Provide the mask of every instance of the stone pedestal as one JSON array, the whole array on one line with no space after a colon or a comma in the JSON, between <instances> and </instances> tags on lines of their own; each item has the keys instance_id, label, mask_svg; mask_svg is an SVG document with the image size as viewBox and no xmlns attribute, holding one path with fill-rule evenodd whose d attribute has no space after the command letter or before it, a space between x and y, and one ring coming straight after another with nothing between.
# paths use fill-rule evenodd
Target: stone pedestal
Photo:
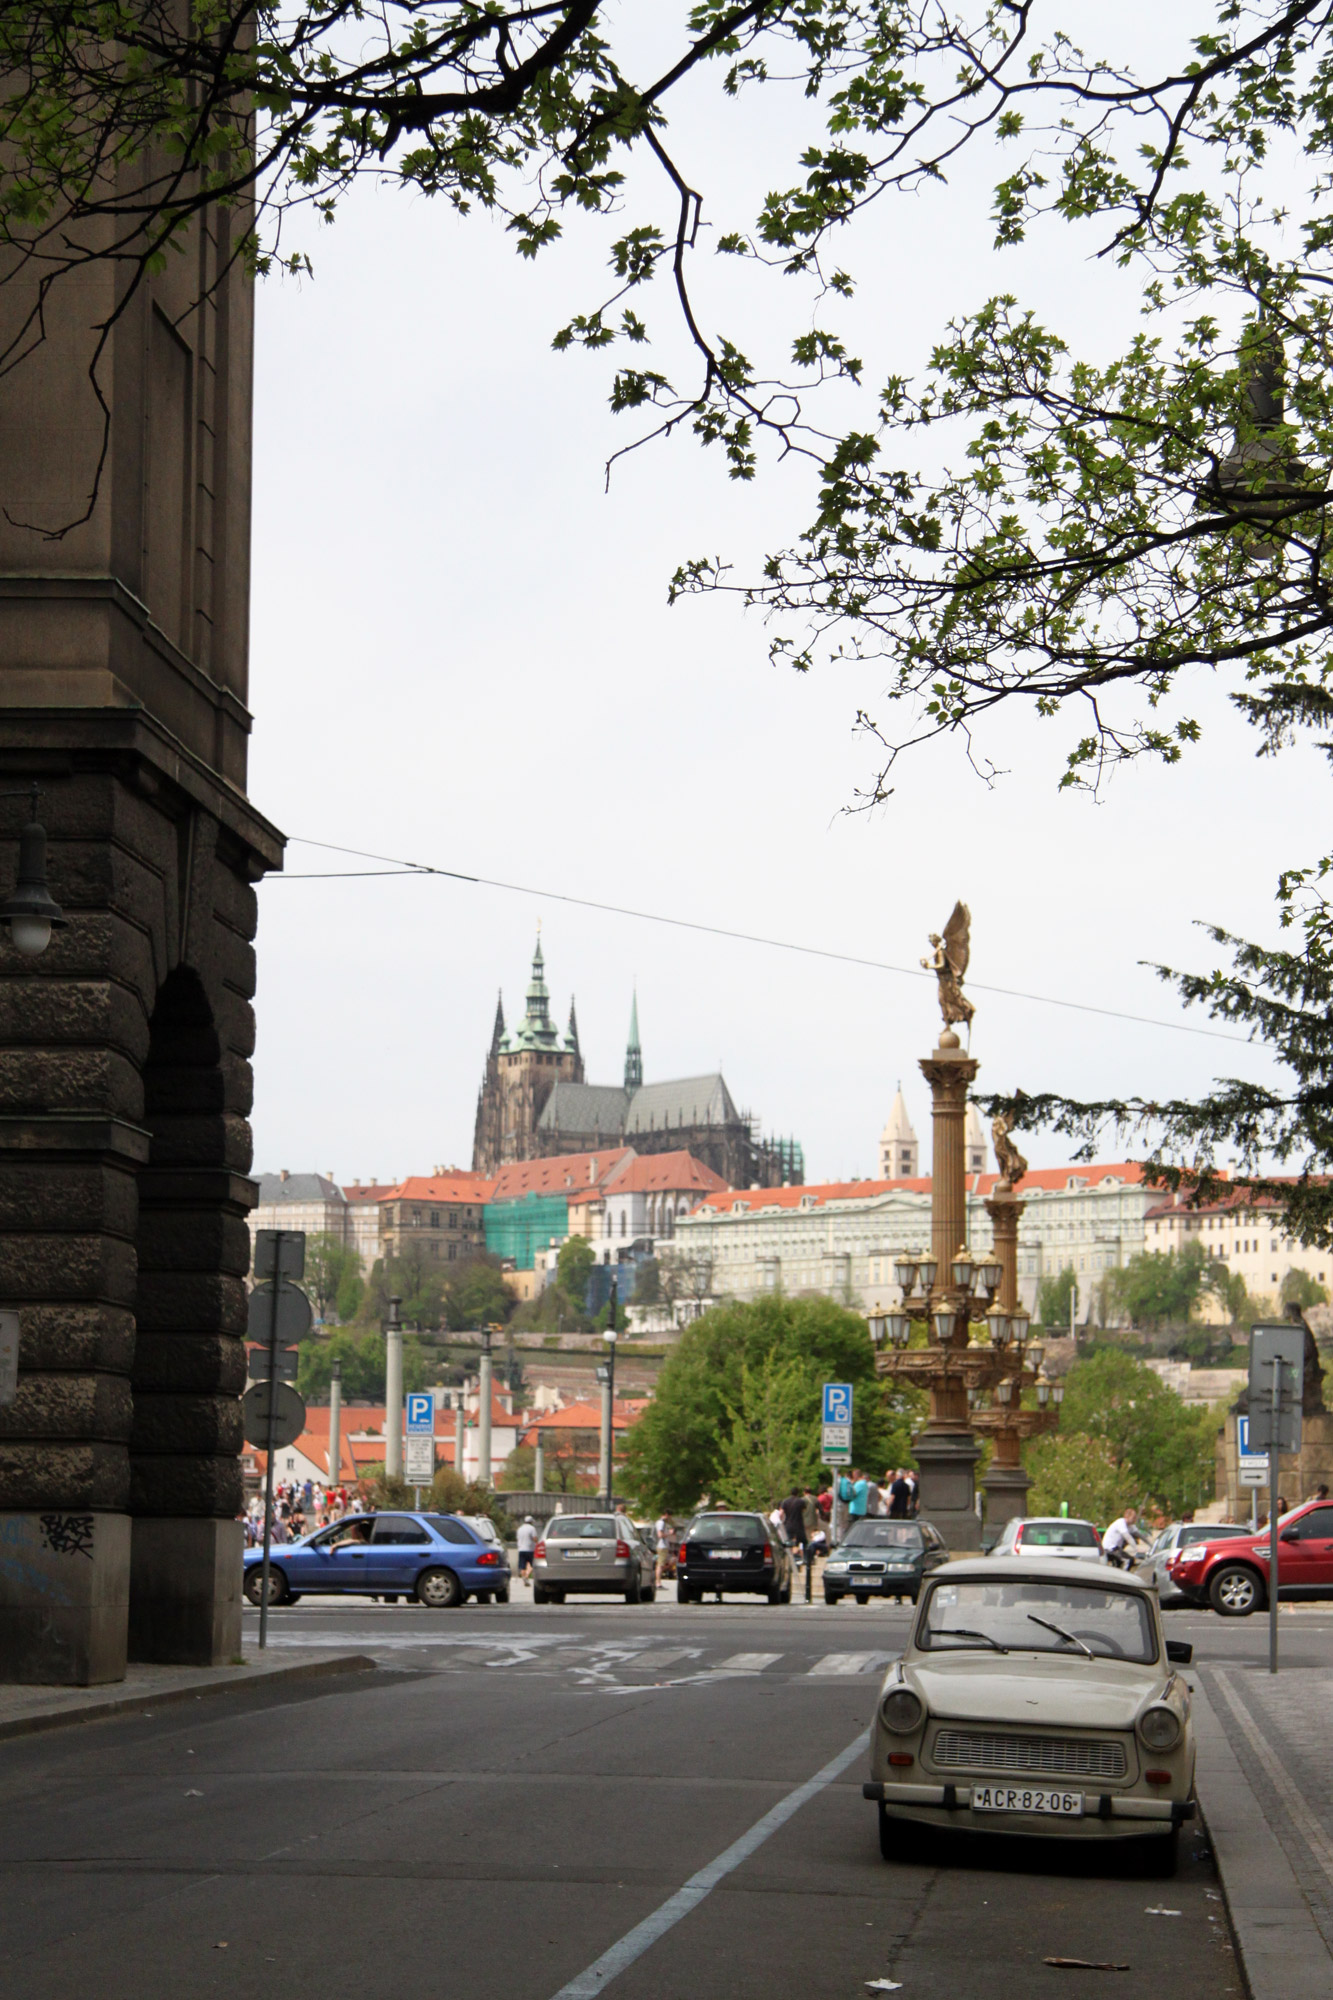
<instances>
[{"instance_id":1,"label":"stone pedestal","mask_svg":"<svg viewBox=\"0 0 1333 2000\"><path fill-rule=\"evenodd\" d=\"M913 1440L920 1484L918 1511L941 1533L951 1550L958 1552L979 1551L981 1545L980 1522L975 1510L975 1469L982 1450L969 1432L933 1431L929 1428Z\"/></svg>"},{"instance_id":2,"label":"stone pedestal","mask_svg":"<svg viewBox=\"0 0 1333 2000\"><path fill-rule=\"evenodd\" d=\"M125 1514L54 1508L40 1512L0 1512L0 1667L10 1683L90 1685L123 1679L126 1661L126 1607L130 1568L130 1521Z\"/></svg>"},{"instance_id":3,"label":"stone pedestal","mask_svg":"<svg viewBox=\"0 0 1333 2000\"><path fill-rule=\"evenodd\" d=\"M1027 1497L1032 1481L1020 1462L1013 1465L1001 1464L993 1459L982 1480L985 1496L985 1521L988 1545L997 1539L1010 1519L1024 1516L1027 1510Z\"/></svg>"},{"instance_id":4,"label":"stone pedestal","mask_svg":"<svg viewBox=\"0 0 1333 2000\"><path fill-rule=\"evenodd\" d=\"M135 1660L174 1664L220 1664L234 1659L241 1651L241 1582L244 1535L238 1520L175 1518L136 1518L132 1527L129 1609L129 1656Z\"/></svg>"}]
</instances>

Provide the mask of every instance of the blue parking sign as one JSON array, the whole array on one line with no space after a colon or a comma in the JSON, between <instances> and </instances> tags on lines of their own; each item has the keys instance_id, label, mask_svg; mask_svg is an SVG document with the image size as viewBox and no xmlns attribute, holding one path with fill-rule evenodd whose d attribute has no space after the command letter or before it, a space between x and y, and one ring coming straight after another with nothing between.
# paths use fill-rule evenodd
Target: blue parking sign
<instances>
[{"instance_id":1,"label":"blue parking sign","mask_svg":"<svg viewBox=\"0 0 1333 2000\"><path fill-rule=\"evenodd\" d=\"M823 1388L823 1415L822 1420L825 1425L851 1425L853 1418L853 1385L838 1383L824 1383Z\"/></svg>"},{"instance_id":2,"label":"blue parking sign","mask_svg":"<svg viewBox=\"0 0 1333 2000\"><path fill-rule=\"evenodd\" d=\"M411 1392L406 1397L406 1429L409 1435L416 1433L434 1437L434 1396L428 1392Z\"/></svg>"}]
</instances>

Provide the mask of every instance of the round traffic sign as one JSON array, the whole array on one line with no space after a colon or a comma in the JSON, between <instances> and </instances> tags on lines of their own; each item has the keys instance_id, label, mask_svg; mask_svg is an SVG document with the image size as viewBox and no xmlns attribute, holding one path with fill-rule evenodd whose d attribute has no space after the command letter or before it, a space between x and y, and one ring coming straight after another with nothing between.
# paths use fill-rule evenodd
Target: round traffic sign
<instances>
[{"instance_id":1,"label":"round traffic sign","mask_svg":"<svg viewBox=\"0 0 1333 2000\"><path fill-rule=\"evenodd\" d=\"M287 1383L265 1381L252 1384L241 1399L245 1440L260 1449L269 1449L270 1397L272 1401L273 1424L271 1441L274 1449L283 1448L295 1442L305 1427L306 1405L299 1393Z\"/></svg>"},{"instance_id":2,"label":"round traffic sign","mask_svg":"<svg viewBox=\"0 0 1333 2000\"><path fill-rule=\"evenodd\" d=\"M309 1336L313 1319L312 1307L306 1293L285 1279L280 1284L277 1295L278 1344L287 1345L296 1343ZM249 1299L247 1337L251 1342L267 1343L271 1337L274 1288L270 1282L254 1286Z\"/></svg>"}]
</instances>

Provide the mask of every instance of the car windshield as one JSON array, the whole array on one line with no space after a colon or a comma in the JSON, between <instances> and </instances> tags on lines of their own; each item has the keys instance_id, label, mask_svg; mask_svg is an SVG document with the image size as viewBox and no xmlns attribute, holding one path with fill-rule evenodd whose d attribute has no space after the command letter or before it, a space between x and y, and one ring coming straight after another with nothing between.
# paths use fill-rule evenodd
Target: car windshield
<instances>
[{"instance_id":1,"label":"car windshield","mask_svg":"<svg viewBox=\"0 0 1333 2000\"><path fill-rule=\"evenodd\" d=\"M1092 1585L1026 1580L952 1582L941 1579L930 1588L918 1630L917 1645L924 1650L948 1651L969 1648L1111 1658L1150 1663L1157 1657L1156 1636L1146 1600L1141 1593Z\"/></svg>"},{"instance_id":2,"label":"car windshield","mask_svg":"<svg viewBox=\"0 0 1333 2000\"><path fill-rule=\"evenodd\" d=\"M616 1524L612 1517L591 1516L587 1517L560 1517L552 1520L547 1531L548 1539L614 1539L616 1535Z\"/></svg>"},{"instance_id":3,"label":"car windshield","mask_svg":"<svg viewBox=\"0 0 1333 2000\"><path fill-rule=\"evenodd\" d=\"M1023 1549L1045 1547L1068 1548L1096 1548L1100 1546L1100 1540L1092 1526L1084 1522L1057 1519L1048 1521L1031 1521L1023 1524L1020 1538Z\"/></svg>"},{"instance_id":4,"label":"car windshield","mask_svg":"<svg viewBox=\"0 0 1333 2000\"><path fill-rule=\"evenodd\" d=\"M912 1524L876 1519L859 1521L851 1529L845 1538L843 1546L852 1547L893 1548L919 1550L923 1545L923 1536L920 1528Z\"/></svg>"},{"instance_id":5,"label":"car windshield","mask_svg":"<svg viewBox=\"0 0 1333 2000\"><path fill-rule=\"evenodd\" d=\"M729 1543L757 1544L767 1538L767 1532L761 1522L753 1516L723 1514L699 1517L691 1523L688 1532L688 1539L718 1544Z\"/></svg>"}]
</instances>

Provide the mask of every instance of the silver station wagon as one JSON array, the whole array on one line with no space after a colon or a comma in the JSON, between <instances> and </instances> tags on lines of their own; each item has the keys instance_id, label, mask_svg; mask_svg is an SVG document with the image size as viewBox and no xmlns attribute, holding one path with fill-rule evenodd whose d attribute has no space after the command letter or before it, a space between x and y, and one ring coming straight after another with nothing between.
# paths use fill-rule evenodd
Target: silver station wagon
<instances>
[{"instance_id":1,"label":"silver station wagon","mask_svg":"<svg viewBox=\"0 0 1333 2000\"><path fill-rule=\"evenodd\" d=\"M629 1605L653 1601L655 1594L655 1558L628 1518L618 1514L553 1515L534 1550L533 1604L562 1603L567 1594L596 1593L621 1595Z\"/></svg>"},{"instance_id":2,"label":"silver station wagon","mask_svg":"<svg viewBox=\"0 0 1333 2000\"><path fill-rule=\"evenodd\" d=\"M863 1792L878 1804L881 1851L886 1860L909 1854L920 1827L1086 1840L1139 1840L1151 1871L1172 1872L1179 1826L1194 1816L1195 1748L1189 1688L1176 1670L1193 1656L1188 1643L1164 1640L1156 1592L1133 1575L1051 1557L993 1557L952 1562L926 1581L908 1646L884 1679L872 1729L870 1779Z\"/></svg>"}]
</instances>

